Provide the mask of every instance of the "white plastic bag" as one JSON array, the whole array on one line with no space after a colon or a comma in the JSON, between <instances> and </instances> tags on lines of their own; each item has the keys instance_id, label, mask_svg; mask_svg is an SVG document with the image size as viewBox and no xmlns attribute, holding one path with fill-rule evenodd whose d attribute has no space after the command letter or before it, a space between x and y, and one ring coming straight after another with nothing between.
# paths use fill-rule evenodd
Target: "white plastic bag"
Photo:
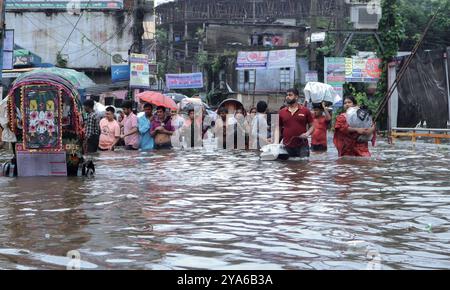
<instances>
[{"instance_id":1,"label":"white plastic bag","mask_svg":"<svg viewBox=\"0 0 450 290\"><path fill-rule=\"evenodd\" d=\"M288 158L288 153L285 149L284 145L282 144L270 144L263 146L260 150L261 152L260 159L264 161L272 161L277 160L280 156L280 159L284 159L284 160Z\"/></svg>"},{"instance_id":2,"label":"white plastic bag","mask_svg":"<svg viewBox=\"0 0 450 290\"><path fill-rule=\"evenodd\" d=\"M0 124L3 128L7 127L8 121L8 113L7 102L7 98L0 100Z\"/></svg>"},{"instance_id":3,"label":"white plastic bag","mask_svg":"<svg viewBox=\"0 0 450 290\"><path fill-rule=\"evenodd\" d=\"M5 142L16 143L17 141L17 139L15 135L9 128L10 127L4 127L1 138L2 141Z\"/></svg>"},{"instance_id":4,"label":"white plastic bag","mask_svg":"<svg viewBox=\"0 0 450 290\"><path fill-rule=\"evenodd\" d=\"M355 107L351 107L346 111L346 115L347 123L348 123L350 127L357 128L370 128L372 125L372 119L369 113L368 112L364 115L360 113L362 112L360 111L359 117L358 114L359 110L361 110L363 110L356 106Z\"/></svg>"},{"instance_id":5,"label":"white plastic bag","mask_svg":"<svg viewBox=\"0 0 450 290\"><path fill-rule=\"evenodd\" d=\"M346 116L347 122L351 128L371 128L373 123L371 115L369 114L367 110L364 110L356 106L357 107L350 107L346 112ZM373 133L369 135L361 135L358 137L358 141L361 142L366 142L370 141L373 137Z\"/></svg>"},{"instance_id":6,"label":"white plastic bag","mask_svg":"<svg viewBox=\"0 0 450 290\"><path fill-rule=\"evenodd\" d=\"M7 98L0 100L0 125L1 125L3 129L1 139L2 142L10 142L14 143L18 141L14 133L9 129L8 124L9 123L8 118L7 102Z\"/></svg>"},{"instance_id":7,"label":"white plastic bag","mask_svg":"<svg viewBox=\"0 0 450 290\"><path fill-rule=\"evenodd\" d=\"M334 103L334 102L336 98L336 94L332 86L323 83L317 82L308 82L305 87L304 90L305 97L308 102L313 103L320 103L324 101L327 102Z\"/></svg>"}]
</instances>

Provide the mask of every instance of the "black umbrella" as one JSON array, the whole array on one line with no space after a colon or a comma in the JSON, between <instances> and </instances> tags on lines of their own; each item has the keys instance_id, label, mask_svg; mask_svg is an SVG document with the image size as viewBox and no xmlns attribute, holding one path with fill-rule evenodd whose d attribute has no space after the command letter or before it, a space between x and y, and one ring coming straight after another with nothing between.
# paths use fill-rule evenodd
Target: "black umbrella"
<instances>
[{"instance_id":1,"label":"black umbrella","mask_svg":"<svg viewBox=\"0 0 450 290\"><path fill-rule=\"evenodd\" d=\"M175 103L179 103L180 102L184 99L188 97L187 96L182 94L176 93L167 93L163 95L170 97L173 101L175 101Z\"/></svg>"},{"instance_id":2,"label":"black umbrella","mask_svg":"<svg viewBox=\"0 0 450 290\"><path fill-rule=\"evenodd\" d=\"M244 110L244 108L243 104L239 101L238 100L229 98L223 101L219 104L218 109L227 105L228 104L234 104L236 108L236 109L240 109Z\"/></svg>"}]
</instances>

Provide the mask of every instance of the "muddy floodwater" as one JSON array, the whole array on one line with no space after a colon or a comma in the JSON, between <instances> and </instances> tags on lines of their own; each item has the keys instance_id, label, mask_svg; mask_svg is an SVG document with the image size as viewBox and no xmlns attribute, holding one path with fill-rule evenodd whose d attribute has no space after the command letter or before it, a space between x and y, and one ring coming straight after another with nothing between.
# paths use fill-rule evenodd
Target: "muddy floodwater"
<instances>
[{"instance_id":1,"label":"muddy floodwater","mask_svg":"<svg viewBox=\"0 0 450 290\"><path fill-rule=\"evenodd\" d=\"M180 150L146 153L118 151L96 155L96 176L92 178L0 178L0 269L65 269L71 261L66 254L79 253L79 264L82 269L377 269L450 269L450 148L445 146L412 144L400 142L393 146L383 143L372 149L373 157L369 159L338 159L334 147L324 154L313 154L308 161L261 162L255 152L238 151ZM7 151L0 151L0 161L8 157Z\"/></svg>"}]
</instances>

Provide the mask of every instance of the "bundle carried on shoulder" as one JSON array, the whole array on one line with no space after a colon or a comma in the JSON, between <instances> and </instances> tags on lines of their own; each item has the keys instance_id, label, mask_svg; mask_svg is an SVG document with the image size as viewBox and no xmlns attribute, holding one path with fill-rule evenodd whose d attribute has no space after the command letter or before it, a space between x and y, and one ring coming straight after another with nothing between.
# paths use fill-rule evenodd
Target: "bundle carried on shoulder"
<instances>
[{"instance_id":1,"label":"bundle carried on shoulder","mask_svg":"<svg viewBox=\"0 0 450 290\"><path fill-rule=\"evenodd\" d=\"M308 82L305 87L304 90L305 97L308 102L315 104L319 104L323 102L325 102L327 106L331 106L334 102L336 95L336 94L332 86L323 83L317 82Z\"/></svg>"}]
</instances>

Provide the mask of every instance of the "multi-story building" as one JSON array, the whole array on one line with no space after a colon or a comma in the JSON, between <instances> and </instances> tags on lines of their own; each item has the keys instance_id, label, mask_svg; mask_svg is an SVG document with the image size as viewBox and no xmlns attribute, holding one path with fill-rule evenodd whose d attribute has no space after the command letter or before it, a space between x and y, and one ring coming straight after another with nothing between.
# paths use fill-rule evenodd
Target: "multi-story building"
<instances>
[{"instance_id":1,"label":"multi-story building","mask_svg":"<svg viewBox=\"0 0 450 290\"><path fill-rule=\"evenodd\" d=\"M13 29L15 49L23 52L15 60L16 67L40 65L33 60L39 59L39 62L70 68L85 72L98 84L111 84L111 74L110 70L112 53L123 52L127 54L131 50L135 50L137 45L141 46L140 50L154 58L154 53L151 53L155 30L153 11L154 11L154 0L148 0L25 0L6 0L6 29ZM135 41L140 37L144 40L140 43Z\"/></svg>"},{"instance_id":2,"label":"multi-story building","mask_svg":"<svg viewBox=\"0 0 450 290\"><path fill-rule=\"evenodd\" d=\"M199 52L205 53L211 58L225 54L231 58L221 70L213 75L204 73L208 76L206 91L213 89L220 89L236 92L242 95L252 95L252 99L258 100L253 95L281 95L287 88L304 79L304 75L308 70L308 61L299 55L306 54L307 48L308 25L310 14L310 0L243 0L239 1L231 0L177 0L157 6L155 10L157 27L168 32L168 40L167 55L176 61L177 66L175 70L179 72L189 72L202 70L197 66L196 59ZM299 56L296 63L289 67L272 70L236 70L236 56L239 51L275 50L276 49L296 49ZM334 4L335 0L319 0L317 9L319 15L328 15Z\"/></svg>"}]
</instances>

